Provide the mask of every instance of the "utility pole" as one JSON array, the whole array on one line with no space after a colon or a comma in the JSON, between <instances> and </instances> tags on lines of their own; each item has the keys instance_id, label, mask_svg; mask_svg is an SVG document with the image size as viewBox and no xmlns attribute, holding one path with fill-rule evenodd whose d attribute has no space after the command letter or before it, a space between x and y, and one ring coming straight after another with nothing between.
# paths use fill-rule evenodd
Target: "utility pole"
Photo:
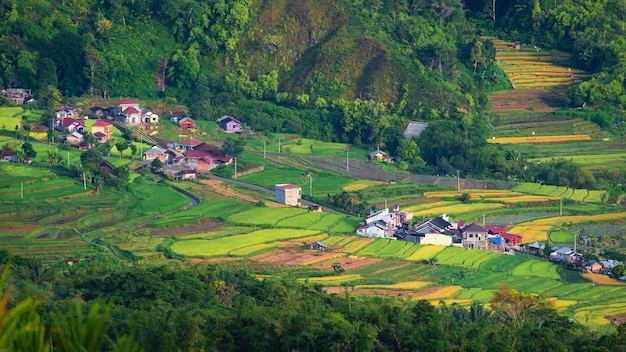
<instances>
[{"instance_id":1,"label":"utility pole","mask_svg":"<svg viewBox=\"0 0 626 352\"><path fill-rule=\"evenodd\" d=\"M67 152L67 163L69 169L70 161L69 152Z\"/></svg>"},{"instance_id":2,"label":"utility pole","mask_svg":"<svg viewBox=\"0 0 626 352\"><path fill-rule=\"evenodd\" d=\"M312 174L310 174L309 179L310 179L309 186L309 198L313 199L312 198Z\"/></svg>"},{"instance_id":3,"label":"utility pole","mask_svg":"<svg viewBox=\"0 0 626 352\"><path fill-rule=\"evenodd\" d=\"M561 195L560 200L560 211L559 213L562 218L563 206L563 200Z\"/></svg>"},{"instance_id":4,"label":"utility pole","mask_svg":"<svg viewBox=\"0 0 626 352\"><path fill-rule=\"evenodd\" d=\"M23 182L22 180L21 184L20 199L23 199Z\"/></svg>"},{"instance_id":5,"label":"utility pole","mask_svg":"<svg viewBox=\"0 0 626 352\"><path fill-rule=\"evenodd\" d=\"M266 159L266 139L264 139L263 150L263 158Z\"/></svg>"},{"instance_id":6,"label":"utility pole","mask_svg":"<svg viewBox=\"0 0 626 352\"><path fill-rule=\"evenodd\" d=\"M282 152L281 151L281 140L279 136L278 143L278 153Z\"/></svg>"},{"instance_id":7,"label":"utility pole","mask_svg":"<svg viewBox=\"0 0 626 352\"><path fill-rule=\"evenodd\" d=\"M577 246L577 234L575 234L574 239L574 251L576 254Z\"/></svg>"},{"instance_id":8,"label":"utility pole","mask_svg":"<svg viewBox=\"0 0 626 352\"><path fill-rule=\"evenodd\" d=\"M86 190L86 175L84 171L83 174L83 178L84 186L84 190Z\"/></svg>"},{"instance_id":9,"label":"utility pole","mask_svg":"<svg viewBox=\"0 0 626 352\"><path fill-rule=\"evenodd\" d=\"M237 160L238 159L234 158L234 171L235 169L234 175L234 179L237 179Z\"/></svg>"},{"instance_id":10,"label":"utility pole","mask_svg":"<svg viewBox=\"0 0 626 352\"><path fill-rule=\"evenodd\" d=\"M140 156L143 161L143 137L142 133L143 133L140 129Z\"/></svg>"},{"instance_id":11,"label":"utility pole","mask_svg":"<svg viewBox=\"0 0 626 352\"><path fill-rule=\"evenodd\" d=\"M457 191L460 191L460 182L459 173L460 173L458 169L457 172Z\"/></svg>"},{"instance_id":12,"label":"utility pole","mask_svg":"<svg viewBox=\"0 0 626 352\"><path fill-rule=\"evenodd\" d=\"M485 214L483 214L482 219L482 225L484 228L485 224Z\"/></svg>"},{"instance_id":13,"label":"utility pole","mask_svg":"<svg viewBox=\"0 0 626 352\"><path fill-rule=\"evenodd\" d=\"M346 154L346 171L349 172L349 152L347 149Z\"/></svg>"}]
</instances>

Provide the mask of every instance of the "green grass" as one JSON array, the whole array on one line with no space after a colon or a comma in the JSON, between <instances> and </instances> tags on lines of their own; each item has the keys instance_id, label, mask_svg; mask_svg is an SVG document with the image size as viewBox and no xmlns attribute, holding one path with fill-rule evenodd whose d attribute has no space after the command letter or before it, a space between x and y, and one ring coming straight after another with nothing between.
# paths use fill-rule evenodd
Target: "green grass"
<instances>
[{"instance_id":1,"label":"green grass","mask_svg":"<svg viewBox=\"0 0 626 352\"><path fill-rule=\"evenodd\" d=\"M510 272L515 276L534 277L542 277L550 279L558 280L561 278L557 270L558 266L549 262L536 260L528 260L514 269Z\"/></svg>"},{"instance_id":2,"label":"green grass","mask_svg":"<svg viewBox=\"0 0 626 352\"><path fill-rule=\"evenodd\" d=\"M247 234L237 235L209 240L204 240L200 239L180 241L174 243L171 248L175 253L187 256L195 257L199 256L206 257L235 256L243 256L255 251L259 248L255 247L249 251L242 248L244 248L261 244L271 244L281 240L294 239L306 237L319 233L318 231L312 230L272 229L253 231ZM240 255L235 255L235 253L240 253Z\"/></svg>"},{"instance_id":3,"label":"green grass","mask_svg":"<svg viewBox=\"0 0 626 352\"><path fill-rule=\"evenodd\" d=\"M549 234L549 239L554 243L573 243L574 239L574 238L576 234L572 232L564 232L554 231Z\"/></svg>"},{"instance_id":4,"label":"green grass","mask_svg":"<svg viewBox=\"0 0 626 352\"><path fill-rule=\"evenodd\" d=\"M292 208L282 208L258 207L252 209L233 214L227 219L230 221L243 224L264 225L276 225L281 220L300 215L306 214L309 210Z\"/></svg>"},{"instance_id":5,"label":"green grass","mask_svg":"<svg viewBox=\"0 0 626 352\"><path fill-rule=\"evenodd\" d=\"M263 152L265 143L265 150L269 153L278 153L279 137L280 139L280 148L282 153L306 156L327 157L334 157L345 158L348 156L352 159L367 159L369 151L363 148L355 147L351 145L343 143L336 143L326 142L304 138L291 138L298 136L287 134L273 134L271 138L259 137L251 137L248 141L247 147L250 151Z\"/></svg>"}]
</instances>

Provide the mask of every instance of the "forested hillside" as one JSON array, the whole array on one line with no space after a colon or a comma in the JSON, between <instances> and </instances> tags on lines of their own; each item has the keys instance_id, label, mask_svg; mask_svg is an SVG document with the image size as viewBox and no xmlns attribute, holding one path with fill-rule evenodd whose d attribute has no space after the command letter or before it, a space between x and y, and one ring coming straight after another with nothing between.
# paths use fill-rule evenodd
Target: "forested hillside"
<instances>
[{"instance_id":1,"label":"forested hillside","mask_svg":"<svg viewBox=\"0 0 626 352\"><path fill-rule=\"evenodd\" d=\"M512 87L495 60L495 47L490 38L498 37L544 48L554 48L573 53L570 65L595 73L592 79L573 85L568 92L570 106L593 106L613 109L609 119L626 106L624 91L624 6L619 2L528 0L506 1L347 0L293 1L279 0L221 0L71 1L55 2L0 0L0 87L20 87L33 89L43 106L61 96L127 97L187 105L193 117L210 119L225 112L237 116L256 131L294 133L308 138L382 147L411 171L448 175L457 170L473 177L505 178L517 162L501 148L485 143L493 131L488 118L481 116L488 106L488 93ZM409 120L427 121L432 125L420 139L405 140L402 133Z\"/></svg>"},{"instance_id":2,"label":"forested hillside","mask_svg":"<svg viewBox=\"0 0 626 352\"><path fill-rule=\"evenodd\" d=\"M611 334L599 335L555 312L549 300L542 296L520 293L504 286L496 293L489 309L477 302L466 308L459 305L433 305L425 300L416 301L353 295L347 286L344 294L325 294L320 285L298 282L292 278L268 278L260 280L246 272L217 266L185 268L174 266L121 266L95 262L44 266L40 260L12 257L0 249L0 267L5 268L0 279L3 288L7 282L10 288L2 291L4 305L0 306L0 349L14 351L299 351L545 351L561 350L584 351L623 351L626 346L624 324ZM8 265L11 273L7 281Z\"/></svg>"}]
</instances>

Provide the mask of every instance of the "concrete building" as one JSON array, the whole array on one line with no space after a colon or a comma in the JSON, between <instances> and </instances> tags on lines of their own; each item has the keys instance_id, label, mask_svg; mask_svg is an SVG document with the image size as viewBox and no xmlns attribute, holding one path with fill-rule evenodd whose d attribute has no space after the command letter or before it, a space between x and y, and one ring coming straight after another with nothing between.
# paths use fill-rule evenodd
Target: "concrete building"
<instances>
[{"instance_id":1,"label":"concrete building","mask_svg":"<svg viewBox=\"0 0 626 352\"><path fill-rule=\"evenodd\" d=\"M276 184L275 187L275 198L278 203L290 205L294 206L298 206L301 198L301 187L291 184Z\"/></svg>"}]
</instances>

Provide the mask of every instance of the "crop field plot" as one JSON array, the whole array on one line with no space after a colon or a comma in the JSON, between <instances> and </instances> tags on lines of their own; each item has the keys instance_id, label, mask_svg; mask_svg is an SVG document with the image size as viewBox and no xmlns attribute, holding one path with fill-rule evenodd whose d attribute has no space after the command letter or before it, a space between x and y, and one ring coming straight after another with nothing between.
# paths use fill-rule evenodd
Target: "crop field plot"
<instances>
[{"instance_id":1,"label":"crop field plot","mask_svg":"<svg viewBox=\"0 0 626 352\"><path fill-rule=\"evenodd\" d=\"M544 277L550 279L559 280L560 276L557 270L558 266L549 262L536 260L527 260L527 261L519 265L512 270L512 275L516 276L535 277Z\"/></svg>"},{"instance_id":2,"label":"crop field plot","mask_svg":"<svg viewBox=\"0 0 626 352\"><path fill-rule=\"evenodd\" d=\"M330 233L337 234L353 234L359 225L361 220L356 218L349 218L345 217L342 219L329 230Z\"/></svg>"},{"instance_id":3,"label":"crop field plot","mask_svg":"<svg viewBox=\"0 0 626 352\"><path fill-rule=\"evenodd\" d=\"M326 214L318 212L310 212L294 216L278 221L276 224L277 227L306 228L310 228L310 225L314 224L321 220Z\"/></svg>"},{"instance_id":4,"label":"crop field plot","mask_svg":"<svg viewBox=\"0 0 626 352\"><path fill-rule=\"evenodd\" d=\"M461 247L446 247L445 249L438 254L435 258L437 263L444 263L451 258L464 252L466 250Z\"/></svg>"},{"instance_id":5,"label":"crop field plot","mask_svg":"<svg viewBox=\"0 0 626 352\"><path fill-rule=\"evenodd\" d=\"M392 240L386 239L376 239L376 240L356 253L357 255L366 256L376 256L384 248L392 242Z\"/></svg>"},{"instance_id":6,"label":"crop field plot","mask_svg":"<svg viewBox=\"0 0 626 352\"><path fill-rule=\"evenodd\" d=\"M558 143L562 142L583 141L588 141L592 138L588 135L557 135L555 136L538 136L516 137L504 137L488 139L488 143L501 144L514 144L537 143Z\"/></svg>"},{"instance_id":7,"label":"crop field plot","mask_svg":"<svg viewBox=\"0 0 626 352\"><path fill-rule=\"evenodd\" d=\"M503 197L487 198L486 200L494 202L499 202L507 204L526 203L542 203L552 201L559 200L559 197L555 197L536 195L523 195L521 196Z\"/></svg>"},{"instance_id":8,"label":"crop field plot","mask_svg":"<svg viewBox=\"0 0 626 352\"><path fill-rule=\"evenodd\" d=\"M234 255L233 252L242 251L249 256L250 252L242 249L248 247L263 244L273 244L279 241L308 237L318 233L318 231L310 230L278 229L268 229L255 231L247 234L236 235L208 240L201 239L180 241L175 242L171 247L174 252L183 255L193 257L221 257Z\"/></svg>"},{"instance_id":9,"label":"crop field plot","mask_svg":"<svg viewBox=\"0 0 626 352\"><path fill-rule=\"evenodd\" d=\"M259 207L230 215L229 220L236 223L246 224L261 225L263 224L274 225L281 220L309 213L306 209L287 208L287 209L280 208L260 207Z\"/></svg>"},{"instance_id":10,"label":"crop field plot","mask_svg":"<svg viewBox=\"0 0 626 352\"><path fill-rule=\"evenodd\" d=\"M416 246L417 250L404 259L412 261L427 261L435 257L440 253L446 248L445 246L423 245Z\"/></svg>"},{"instance_id":11,"label":"crop field plot","mask_svg":"<svg viewBox=\"0 0 626 352\"><path fill-rule=\"evenodd\" d=\"M417 281L411 281L407 282L399 282L394 284L384 285L378 285L374 284L366 285L357 285L353 288L358 289L376 289L399 290L415 290L423 288L428 286L432 284L431 282Z\"/></svg>"},{"instance_id":12,"label":"crop field plot","mask_svg":"<svg viewBox=\"0 0 626 352\"><path fill-rule=\"evenodd\" d=\"M550 232L549 237L550 241L554 243L573 243L576 235L576 233L572 232L551 231L553 232Z\"/></svg>"},{"instance_id":13,"label":"crop field plot","mask_svg":"<svg viewBox=\"0 0 626 352\"><path fill-rule=\"evenodd\" d=\"M542 185L538 183L523 183L511 189L514 190L512 191L523 193L534 193L539 189L543 186Z\"/></svg>"},{"instance_id":14,"label":"crop field plot","mask_svg":"<svg viewBox=\"0 0 626 352\"><path fill-rule=\"evenodd\" d=\"M602 285L607 285L626 286L626 282L621 281L611 278L608 276L603 274L591 273L584 273L582 276L587 279L595 283Z\"/></svg>"},{"instance_id":15,"label":"crop field plot","mask_svg":"<svg viewBox=\"0 0 626 352\"><path fill-rule=\"evenodd\" d=\"M329 231L335 225L342 221L343 217L339 215L327 213L321 213L325 214L317 221L309 225L307 229L315 229L325 231Z\"/></svg>"},{"instance_id":16,"label":"crop field plot","mask_svg":"<svg viewBox=\"0 0 626 352\"><path fill-rule=\"evenodd\" d=\"M534 220L536 219L555 216L554 213L529 213L527 214L518 214L504 215L493 217L489 219L489 223L493 225L499 225L497 226L508 225L513 225Z\"/></svg>"},{"instance_id":17,"label":"crop field plot","mask_svg":"<svg viewBox=\"0 0 626 352\"><path fill-rule=\"evenodd\" d=\"M626 303L612 303L614 304L598 305L592 305L579 309L577 309L574 315L574 319L583 324L598 328L598 327L610 325L610 320L606 317L620 315L626 313Z\"/></svg>"},{"instance_id":18,"label":"crop field plot","mask_svg":"<svg viewBox=\"0 0 626 352\"><path fill-rule=\"evenodd\" d=\"M425 299L430 300L452 298L456 297L457 294L462 291L463 288L459 286L443 286L445 287L440 287L435 290L421 294L418 291L415 296L412 297L415 299ZM424 290L427 291L429 290Z\"/></svg>"},{"instance_id":19,"label":"crop field plot","mask_svg":"<svg viewBox=\"0 0 626 352\"><path fill-rule=\"evenodd\" d=\"M438 208L462 203L459 201L436 201L434 202L424 202L416 203L410 203L402 207L403 211L416 213L417 212L427 210L434 208Z\"/></svg>"},{"instance_id":20,"label":"crop field plot","mask_svg":"<svg viewBox=\"0 0 626 352\"><path fill-rule=\"evenodd\" d=\"M297 281L320 283L325 286L339 286L342 284L350 282L359 281L363 276L356 274L344 274L342 275L331 276L315 277L311 277L300 279Z\"/></svg>"},{"instance_id":21,"label":"crop field plot","mask_svg":"<svg viewBox=\"0 0 626 352\"><path fill-rule=\"evenodd\" d=\"M470 199L475 200L494 197L506 197L519 195L519 193L505 190L464 190L460 191L452 191L424 192L424 196L427 198L456 198L461 196L466 193L470 195Z\"/></svg>"},{"instance_id":22,"label":"crop field plot","mask_svg":"<svg viewBox=\"0 0 626 352\"><path fill-rule=\"evenodd\" d=\"M498 209L503 208L505 204L499 203L476 203L472 204L459 204L447 205L439 207L435 207L418 211L413 211L413 215L416 217L428 216L429 217L434 216L438 216L443 213L456 217L462 217L463 214L480 212Z\"/></svg>"},{"instance_id":23,"label":"crop field plot","mask_svg":"<svg viewBox=\"0 0 626 352\"><path fill-rule=\"evenodd\" d=\"M522 235L524 243L530 243L538 240L543 241L547 240L548 236L548 233L552 228L560 226L564 223L580 224L584 223L611 222L626 219L626 212L621 212L619 213L612 213L592 215L579 215L556 217L546 218L534 220L529 222L520 224L510 229L509 232Z\"/></svg>"},{"instance_id":24,"label":"crop field plot","mask_svg":"<svg viewBox=\"0 0 626 352\"><path fill-rule=\"evenodd\" d=\"M383 184L382 182L378 181L360 181L344 186L343 189L344 191L349 192L354 192L362 190L372 186Z\"/></svg>"},{"instance_id":25,"label":"crop field plot","mask_svg":"<svg viewBox=\"0 0 626 352\"><path fill-rule=\"evenodd\" d=\"M480 288L465 288L455 297L458 299L465 299L473 301L477 301L484 304L490 302L493 298L493 294L496 290L484 290Z\"/></svg>"}]
</instances>

